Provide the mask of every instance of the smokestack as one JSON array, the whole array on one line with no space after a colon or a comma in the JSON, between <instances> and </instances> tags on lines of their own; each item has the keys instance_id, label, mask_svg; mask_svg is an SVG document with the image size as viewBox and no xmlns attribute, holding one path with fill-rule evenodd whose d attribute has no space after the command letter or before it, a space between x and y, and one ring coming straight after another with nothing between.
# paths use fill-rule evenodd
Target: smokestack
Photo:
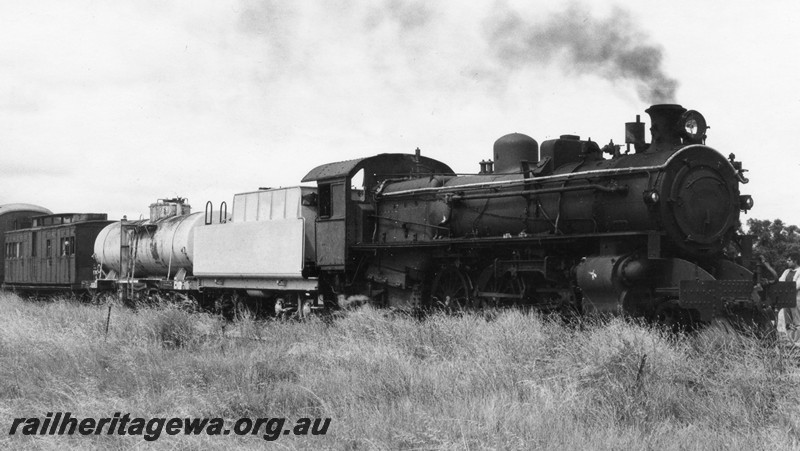
<instances>
[{"instance_id":1,"label":"smokestack","mask_svg":"<svg viewBox=\"0 0 800 451\"><path fill-rule=\"evenodd\" d=\"M651 129L652 141L650 150L654 151L663 150L669 150L674 146L682 144L679 127L678 126L681 117L687 110L680 105L674 104L660 104L654 105L644 111L651 116Z\"/></svg>"}]
</instances>

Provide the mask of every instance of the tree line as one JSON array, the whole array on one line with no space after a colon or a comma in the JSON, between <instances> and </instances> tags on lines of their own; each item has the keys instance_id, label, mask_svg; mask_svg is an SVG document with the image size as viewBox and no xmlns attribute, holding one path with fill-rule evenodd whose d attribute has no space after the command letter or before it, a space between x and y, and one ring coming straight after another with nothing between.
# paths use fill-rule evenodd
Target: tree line
<instances>
[{"instance_id":1,"label":"tree line","mask_svg":"<svg viewBox=\"0 0 800 451\"><path fill-rule=\"evenodd\" d=\"M779 274L786 268L786 257L789 252L800 252L800 226L785 224L780 218L773 221L756 219L751 218L747 220L748 234L754 236L754 255L763 255Z\"/></svg>"}]
</instances>

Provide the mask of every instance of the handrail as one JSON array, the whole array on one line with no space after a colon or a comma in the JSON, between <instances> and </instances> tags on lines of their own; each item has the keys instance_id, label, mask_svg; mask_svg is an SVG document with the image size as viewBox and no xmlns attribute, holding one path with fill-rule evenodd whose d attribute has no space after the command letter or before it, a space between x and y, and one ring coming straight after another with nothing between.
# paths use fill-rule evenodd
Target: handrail
<instances>
[{"instance_id":1,"label":"handrail","mask_svg":"<svg viewBox=\"0 0 800 451\"><path fill-rule=\"evenodd\" d=\"M542 194L559 193L572 191L593 190L607 192L618 192L622 193L627 192L628 186L609 186L597 184L589 184L585 185L551 188L545 188L536 190L504 192L496 193L489 193L466 195L456 194L451 196L447 199L454 200L460 200L483 199L535 195Z\"/></svg>"},{"instance_id":2,"label":"handrail","mask_svg":"<svg viewBox=\"0 0 800 451\"><path fill-rule=\"evenodd\" d=\"M205 225L209 225L212 223L213 219L213 205L211 201L206 202L205 210L205 214L204 219Z\"/></svg>"},{"instance_id":3,"label":"handrail","mask_svg":"<svg viewBox=\"0 0 800 451\"><path fill-rule=\"evenodd\" d=\"M227 222L227 204L224 200L220 205L220 210L219 223L222 224Z\"/></svg>"}]
</instances>

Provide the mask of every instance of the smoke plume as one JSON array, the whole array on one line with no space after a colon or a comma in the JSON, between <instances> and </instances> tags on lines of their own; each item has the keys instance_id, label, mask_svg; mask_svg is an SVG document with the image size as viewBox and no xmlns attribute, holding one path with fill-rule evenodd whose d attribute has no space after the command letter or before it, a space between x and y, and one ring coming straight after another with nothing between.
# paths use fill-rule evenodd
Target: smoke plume
<instances>
[{"instance_id":1,"label":"smoke plume","mask_svg":"<svg viewBox=\"0 0 800 451\"><path fill-rule=\"evenodd\" d=\"M490 45L498 61L508 69L517 69L527 65L556 63L567 73L598 75L612 82L631 81L635 83L640 98L647 103L673 103L678 82L666 75L662 67L663 50L660 46L649 43L646 35L628 13L620 8L614 8L610 16L603 19L592 17L589 11L574 3L562 12L551 15L542 22L527 22L515 11L501 5L495 17L488 23L486 30Z\"/></svg>"}]
</instances>

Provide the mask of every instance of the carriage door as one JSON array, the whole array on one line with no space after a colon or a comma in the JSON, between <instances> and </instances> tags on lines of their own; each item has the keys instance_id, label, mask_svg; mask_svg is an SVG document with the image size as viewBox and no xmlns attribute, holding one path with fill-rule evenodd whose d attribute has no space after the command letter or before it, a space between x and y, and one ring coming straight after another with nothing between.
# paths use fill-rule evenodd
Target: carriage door
<instances>
[{"instance_id":1,"label":"carriage door","mask_svg":"<svg viewBox=\"0 0 800 451\"><path fill-rule=\"evenodd\" d=\"M341 270L345 269L346 253L346 212L347 178L328 181L320 181L318 185L318 216L316 222L316 246L317 266L323 269L332 270Z\"/></svg>"}]
</instances>

